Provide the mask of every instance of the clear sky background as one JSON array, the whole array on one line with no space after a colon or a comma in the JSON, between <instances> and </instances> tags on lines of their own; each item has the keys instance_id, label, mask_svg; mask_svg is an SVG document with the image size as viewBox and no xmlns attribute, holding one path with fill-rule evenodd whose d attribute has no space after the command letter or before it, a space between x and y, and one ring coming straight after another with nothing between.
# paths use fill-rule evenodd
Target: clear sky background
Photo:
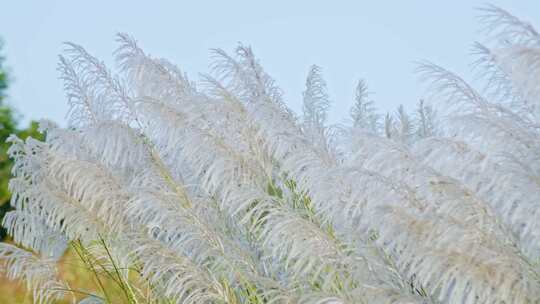
<instances>
[{"instance_id":1,"label":"clear sky background","mask_svg":"<svg viewBox=\"0 0 540 304\"><path fill-rule=\"evenodd\" d=\"M334 107L330 117L335 123L347 114L352 103L355 84L360 77L366 80L381 111L393 110L400 103L410 108L422 97L423 89L414 73L415 61L428 60L446 67L470 79L471 46L473 41L484 41L477 18L479 13L476 9L487 2L472 0L434 1L291 1L274 0L270 1L205 1L201 0L183 1L30 1L4 1L0 7L0 36L4 41L3 54L11 71L12 80L8 100L27 119L50 118L64 125L67 104L56 69L57 57L62 51L64 41L70 41L84 46L88 51L113 66L112 53L117 46L114 40L116 32L125 32L134 36L146 52L154 56L167 58L176 64L194 80L199 79L199 73L208 71L210 48L222 48L231 52L239 42L250 45L268 73L274 77L285 93L285 100L294 111L300 111L305 78L310 64L322 65ZM540 28L540 0L496 0L489 2L505 9Z\"/></svg>"}]
</instances>

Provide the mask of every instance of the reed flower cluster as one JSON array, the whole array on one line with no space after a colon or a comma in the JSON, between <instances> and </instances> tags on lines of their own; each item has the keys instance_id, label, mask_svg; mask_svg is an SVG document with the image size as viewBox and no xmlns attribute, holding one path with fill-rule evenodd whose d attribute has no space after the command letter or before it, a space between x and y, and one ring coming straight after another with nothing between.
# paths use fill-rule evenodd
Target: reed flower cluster
<instances>
[{"instance_id":1,"label":"reed flower cluster","mask_svg":"<svg viewBox=\"0 0 540 304\"><path fill-rule=\"evenodd\" d=\"M147 55L130 36L119 34L115 73L76 44L68 43L58 67L69 104L68 127L60 127L48 121L40 122L46 141L11 139L10 157L15 161L10 187L14 209L2 221L16 244L0 243L1 268L10 278L23 280L33 292L35 303L53 303L59 299L87 295L79 303L504 303L540 303L540 35L532 26L491 5L480 13L490 41L487 45L476 44L476 69L486 87L479 90L446 69L430 63L419 63L418 74L428 85L427 102L422 101L412 116L401 107L394 115L378 115L364 81L359 82L349 124L330 125L327 114L331 106L321 68L313 66L308 73L301 116L288 109L274 80L265 72L249 47L239 45L231 55L220 49L213 50L211 71L195 83L169 61ZM55 264L70 246L95 276L95 289L76 289L61 279ZM103 279L110 279L122 294L113 298Z\"/></svg>"}]
</instances>

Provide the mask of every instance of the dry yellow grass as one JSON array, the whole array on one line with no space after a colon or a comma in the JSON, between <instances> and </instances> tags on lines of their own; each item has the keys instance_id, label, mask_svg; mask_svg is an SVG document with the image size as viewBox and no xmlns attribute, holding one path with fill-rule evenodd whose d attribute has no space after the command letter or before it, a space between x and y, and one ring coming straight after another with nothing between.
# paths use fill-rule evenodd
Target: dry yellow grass
<instances>
[{"instance_id":1,"label":"dry yellow grass","mask_svg":"<svg viewBox=\"0 0 540 304\"><path fill-rule=\"evenodd\" d=\"M73 250L68 250L68 251L59 263L59 269L61 277L67 282L72 289L86 291L93 291L97 290L94 277L91 271L88 270ZM23 282L9 280L4 276L0 275L0 304L32 304L32 292L27 290ZM78 301L86 296L85 295L74 293ZM59 304L66 304L71 303L70 299L65 299L67 300L56 302ZM106 286L110 286L113 289L112 283L105 278L101 278L106 282Z\"/></svg>"},{"instance_id":2,"label":"dry yellow grass","mask_svg":"<svg viewBox=\"0 0 540 304\"><path fill-rule=\"evenodd\" d=\"M13 282L2 276L0 279L0 303L5 304L18 303L27 304L25 303L32 304L31 297L31 293L28 293L22 284L18 282Z\"/></svg>"}]
</instances>

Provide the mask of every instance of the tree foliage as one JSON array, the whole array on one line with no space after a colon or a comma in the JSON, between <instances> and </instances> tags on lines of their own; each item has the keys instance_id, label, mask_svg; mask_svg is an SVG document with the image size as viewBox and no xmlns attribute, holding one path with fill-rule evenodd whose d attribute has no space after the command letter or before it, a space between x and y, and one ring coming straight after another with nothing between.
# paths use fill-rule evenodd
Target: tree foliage
<instances>
[{"instance_id":1,"label":"tree foliage","mask_svg":"<svg viewBox=\"0 0 540 304\"><path fill-rule=\"evenodd\" d=\"M80 293L88 295L81 303L530 303L540 303L540 222L539 217L540 144L537 83L540 36L530 26L496 7L486 7L482 17L498 44L482 48L480 62L491 71L488 91L508 102L490 101L460 77L436 65L424 62L418 69L422 78L430 84L429 98L444 115L444 128L438 128L433 106L420 102L415 115L408 114L403 107L385 117L383 130L374 127L378 118L367 99L365 83L358 86L350 125L327 126L329 100L319 67L310 68L304 96L304 112L301 120L287 108L273 79L265 73L249 47L239 46L233 55L215 49L212 71L196 84L171 63L146 54L131 37L121 34L116 53L119 76L78 45L69 44L58 65L70 107L68 128L44 121L39 125L47 140L11 138L9 153L15 162L10 188L14 194L11 204L16 210L9 212L3 223L19 246L0 244L0 254L9 277L25 280L34 291L35 302L43 303ZM55 262L69 244L75 248L97 281L93 290L77 290L56 276ZM114 281L121 294L115 297L101 281L105 277Z\"/></svg>"}]
</instances>

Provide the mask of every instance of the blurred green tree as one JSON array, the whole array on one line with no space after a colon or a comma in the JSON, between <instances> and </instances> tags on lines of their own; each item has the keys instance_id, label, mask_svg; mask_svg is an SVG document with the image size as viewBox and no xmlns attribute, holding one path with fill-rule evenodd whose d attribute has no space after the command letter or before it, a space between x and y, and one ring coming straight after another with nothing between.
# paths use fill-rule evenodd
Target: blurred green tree
<instances>
[{"instance_id":1,"label":"blurred green tree","mask_svg":"<svg viewBox=\"0 0 540 304\"><path fill-rule=\"evenodd\" d=\"M29 136L42 140L42 134L38 132L38 122L32 121L27 128L21 129L18 128L20 117L12 107L5 103L7 89L9 84L9 79L7 71L3 64L5 59L4 57L0 55L0 223L4 215L10 208L9 202L11 195L8 189L8 185L11 172L12 162L7 155L7 151L10 145L6 141L10 134L16 134L21 138L25 139ZM0 240L5 237L5 230L0 227ZM0 40L0 51L2 47L2 43Z\"/></svg>"}]
</instances>

